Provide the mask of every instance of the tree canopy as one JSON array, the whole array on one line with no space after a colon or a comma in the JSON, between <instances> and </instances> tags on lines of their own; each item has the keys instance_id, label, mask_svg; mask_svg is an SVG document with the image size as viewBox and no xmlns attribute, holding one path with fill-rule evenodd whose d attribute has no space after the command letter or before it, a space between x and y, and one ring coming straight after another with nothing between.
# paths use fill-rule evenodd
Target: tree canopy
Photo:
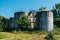
<instances>
[{"instance_id":1,"label":"tree canopy","mask_svg":"<svg viewBox=\"0 0 60 40\"><path fill-rule=\"evenodd\" d=\"M56 3L58 4L55 4L55 7L56 9L60 8L60 3Z\"/></svg>"}]
</instances>

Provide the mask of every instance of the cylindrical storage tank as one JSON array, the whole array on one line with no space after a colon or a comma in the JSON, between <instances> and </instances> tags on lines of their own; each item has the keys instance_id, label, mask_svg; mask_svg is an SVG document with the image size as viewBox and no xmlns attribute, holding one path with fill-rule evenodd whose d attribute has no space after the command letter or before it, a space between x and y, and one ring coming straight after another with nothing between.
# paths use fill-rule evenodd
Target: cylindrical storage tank
<instances>
[{"instance_id":1,"label":"cylindrical storage tank","mask_svg":"<svg viewBox=\"0 0 60 40\"><path fill-rule=\"evenodd\" d=\"M45 31L47 31L48 32L53 30L53 13L49 11L42 11L40 12L39 23L39 29Z\"/></svg>"},{"instance_id":2,"label":"cylindrical storage tank","mask_svg":"<svg viewBox=\"0 0 60 40\"><path fill-rule=\"evenodd\" d=\"M40 21L40 30L44 31L48 31L48 14L47 16L48 12L49 11L41 11L40 14L39 23Z\"/></svg>"}]
</instances>

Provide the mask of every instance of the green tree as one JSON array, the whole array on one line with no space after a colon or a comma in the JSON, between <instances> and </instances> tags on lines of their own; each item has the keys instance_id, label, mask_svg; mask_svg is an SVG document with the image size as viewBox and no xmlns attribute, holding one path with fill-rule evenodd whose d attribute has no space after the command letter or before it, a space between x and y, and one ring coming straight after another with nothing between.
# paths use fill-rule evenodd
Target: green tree
<instances>
[{"instance_id":1,"label":"green tree","mask_svg":"<svg viewBox=\"0 0 60 40\"><path fill-rule=\"evenodd\" d=\"M40 10L38 11L44 10L42 9L46 9L46 7L42 7L38 9Z\"/></svg>"},{"instance_id":2,"label":"green tree","mask_svg":"<svg viewBox=\"0 0 60 40\"><path fill-rule=\"evenodd\" d=\"M60 8L60 3L56 3L58 4L55 4L55 8L58 9Z\"/></svg>"},{"instance_id":3,"label":"green tree","mask_svg":"<svg viewBox=\"0 0 60 40\"><path fill-rule=\"evenodd\" d=\"M57 16L57 12L55 8L54 8L50 11L52 11L54 16L52 17L56 18Z\"/></svg>"},{"instance_id":4,"label":"green tree","mask_svg":"<svg viewBox=\"0 0 60 40\"><path fill-rule=\"evenodd\" d=\"M60 9L60 3L57 3L57 5L56 3L51 11L53 12L54 20L54 25L58 26L55 28L59 28L60 26L60 13L57 11L60 11L60 10L57 9ZM58 15L59 15L59 16L58 17Z\"/></svg>"},{"instance_id":5,"label":"green tree","mask_svg":"<svg viewBox=\"0 0 60 40\"><path fill-rule=\"evenodd\" d=\"M60 3L58 3L54 5L52 10L50 10L54 13L54 17L57 18L59 14L57 10L59 9L60 9ZM60 11L60 10L59 10L59 11Z\"/></svg>"},{"instance_id":6,"label":"green tree","mask_svg":"<svg viewBox=\"0 0 60 40\"><path fill-rule=\"evenodd\" d=\"M0 30L2 31L3 30L4 31L8 29L9 28L8 25L8 19L4 18L6 17L0 16Z\"/></svg>"},{"instance_id":7,"label":"green tree","mask_svg":"<svg viewBox=\"0 0 60 40\"><path fill-rule=\"evenodd\" d=\"M17 24L18 22L18 28L21 29L22 27L22 17L19 17Z\"/></svg>"},{"instance_id":8,"label":"green tree","mask_svg":"<svg viewBox=\"0 0 60 40\"><path fill-rule=\"evenodd\" d=\"M19 17L18 22L18 27L23 30L26 29L28 29L29 21L25 13L24 15Z\"/></svg>"},{"instance_id":9,"label":"green tree","mask_svg":"<svg viewBox=\"0 0 60 40\"><path fill-rule=\"evenodd\" d=\"M0 16L0 30L3 30L3 18L4 17Z\"/></svg>"},{"instance_id":10,"label":"green tree","mask_svg":"<svg viewBox=\"0 0 60 40\"><path fill-rule=\"evenodd\" d=\"M9 27L8 23L9 25L9 20L8 19L4 17L3 20L3 30L6 31L9 29L8 25Z\"/></svg>"}]
</instances>

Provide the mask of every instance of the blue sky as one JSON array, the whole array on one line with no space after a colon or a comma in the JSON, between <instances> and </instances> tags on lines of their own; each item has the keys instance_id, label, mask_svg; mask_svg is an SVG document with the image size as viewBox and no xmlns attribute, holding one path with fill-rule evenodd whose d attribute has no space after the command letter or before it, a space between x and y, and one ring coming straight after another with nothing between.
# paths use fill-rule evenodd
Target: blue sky
<instances>
[{"instance_id":1,"label":"blue sky","mask_svg":"<svg viewBox=\"0 0 60 40\"><path fill-rule=\"evenodd\" d=\"M0 15L1 15L8 18L11 17L15 16L14 15L14 12L21 11L21 10L24 11L29 12L31 10L37 10L42 7L45 7L49 10L53 8L54 4L59 3L60 3L60 0L0 0Z\"/></svg>"}]
</instances>

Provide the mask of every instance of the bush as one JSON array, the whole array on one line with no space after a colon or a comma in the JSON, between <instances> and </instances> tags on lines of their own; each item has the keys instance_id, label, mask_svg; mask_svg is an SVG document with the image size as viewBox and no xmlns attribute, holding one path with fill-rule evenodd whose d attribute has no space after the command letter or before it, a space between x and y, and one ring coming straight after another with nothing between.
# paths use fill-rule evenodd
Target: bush
<instances>
[{"instance_id":1,"label":"bush","mask_svg":"<svg viewBox=\"0 0 60 40\"><path fill-rule=\"evenodd\" d=\"M58 35L56 34L60 35L60 28L57 28L53 30L54 34L55 34Z\"/></svg>"},{"instance_id":2,"label":"bush","mask_svg":"<svg viewBox=\"0 0 60 40\"><path fill-rule=\"evenodd\" d=\"M55 35L54 37L54 33L50 32L49 32L47 36L44 38L47 40L56 40Z\"/></svg>"},{"instance_id":3,"label":"bush","mask_svg":"<svg viewBox=\"0 0 60 40\"><path fill-rule=\"evenodd\" d=\"M18 32L15 30L13 30L12 33L16 34Z\"/></svg>"}]
</instances>

